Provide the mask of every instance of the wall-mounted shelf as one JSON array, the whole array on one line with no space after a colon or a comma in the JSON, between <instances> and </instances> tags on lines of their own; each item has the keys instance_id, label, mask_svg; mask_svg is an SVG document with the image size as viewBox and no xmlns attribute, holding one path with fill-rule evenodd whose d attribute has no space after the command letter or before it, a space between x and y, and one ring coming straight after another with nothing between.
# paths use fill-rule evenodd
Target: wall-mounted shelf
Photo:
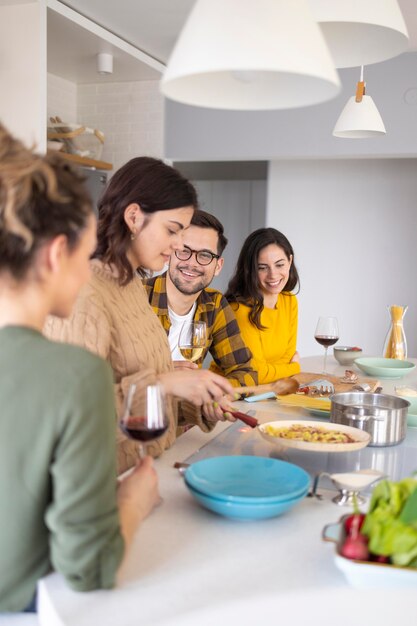
<instances>
[{"instance_id":1,"label":"wall-mounted shelf","mask_svg":"<svg viewBox=\"0 0 417 626\"><path fill-rule=\"evenodd\" d=\"M72 162L82 166L91 167L102 170L113 170L113 164L103 161L101 161L86 157L82 157L78 155L69 153L59 152L58 154L65 159ZM56 151L48 151L48 153L55 152L56 154Z\"/></svg>"}]
</instances>

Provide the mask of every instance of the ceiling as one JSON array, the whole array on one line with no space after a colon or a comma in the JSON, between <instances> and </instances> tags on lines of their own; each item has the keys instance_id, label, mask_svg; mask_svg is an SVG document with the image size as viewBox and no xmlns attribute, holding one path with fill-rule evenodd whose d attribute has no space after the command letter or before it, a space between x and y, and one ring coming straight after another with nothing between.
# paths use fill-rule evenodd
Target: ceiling
<instances>
[{"instance_id":1,"label":"ceiling","mask_svg":"<svg viewBox=\"0 0 417 626\"><path fill-rule=\"evenodd\" d=\"M104 27L163 63L167 62L177 37L195 0L65 0L65 4ZM412 48L417 49L417 0L398 0L408 27Z\"/></svg>"},{"instance_id":2,"label":"ceiling","mask_svg":"<svg viewBox=\"0 0 417 626\"><path fill-rule=\"evenodd\" d=\"M109 81L109 76L101 76L96 72L95 57L98 52L111 52L114 56L114 68L113 81L157 80L168 60L176 40L189 12L196 0L65 0L62 4L74 10L143 52L162 64L157 68L152 68L110 43L104 41L98 36L88 32L79 25L70 22L54 11L48 10L48 71L78 83ZM417 49L417 0L398 0L408 27L410 36L410 49ZM0 0L0 4L10 2L13 0Z\"/></svg>"},{"instance_id":3,"label":"ceiling","mask_svg":"<svg viewBox=\"0 0 417 626\"><path fill-rule=\"evenodd\" d=\"M114 72L110 79L117 82L147 80L160 80L161 72L141 62L132 55L84 28L78 24L67 19L62 15L52 10L48 10L47 33L48 72L66 79L75 83L91 83L108 82L111 76L98 74L96 66L96 57L99 52L111 53L114 58Z\"/></svg>"},{"instance_id":4,"label":"ceiling","mask_svg":"<svg viewBox=\"0 0 417 626\"><path fill-rule=\"evenodd\" d=\"M168 59L176 40L189 12L196 0L65 0L65 4L156 59L165 64Z\"/></svg>"}]
</instances>

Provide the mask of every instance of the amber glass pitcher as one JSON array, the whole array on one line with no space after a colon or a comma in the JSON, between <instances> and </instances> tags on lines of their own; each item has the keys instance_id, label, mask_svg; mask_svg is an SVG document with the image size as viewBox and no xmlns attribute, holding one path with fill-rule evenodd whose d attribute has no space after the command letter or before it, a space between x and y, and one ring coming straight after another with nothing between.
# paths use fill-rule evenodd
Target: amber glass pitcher
<instances>
[{"instance_id":1,"label":"amber glass pitcher","mask_svg":"<svg viewBox=\"0 0 417 626\"><path fill-rule=\"evenodd\" d=\"M390 326L385 340L383 354L385 358L391 358L403 360L407 357L407 344L404 330L403 321L406 312L409 306L406 306L393 305L388 308L390 314L391 320Z\"/></svg>"}]
</instances>

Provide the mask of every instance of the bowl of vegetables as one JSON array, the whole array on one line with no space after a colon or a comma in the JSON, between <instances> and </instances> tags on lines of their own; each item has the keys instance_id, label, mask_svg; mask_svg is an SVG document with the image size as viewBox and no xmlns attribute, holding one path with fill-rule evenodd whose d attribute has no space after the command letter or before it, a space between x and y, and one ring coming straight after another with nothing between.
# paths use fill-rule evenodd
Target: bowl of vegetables
<instances>
[{"instance_id":1,"label":"bowl of vegetables","mask_svg":"<svg viewBox=\"0 0 417 626\"><path fill-rule=\"evenodd\" d=\"M373 491L368 513L364 514L357 511L350 515L343 516L338 523L327 525L323 531L323 540L336 543L335 564L343 573L351 585L358 588L416 586L417 582L417 478L406 478L398 482L381 481Z\"/></svg>"}]
</instances>

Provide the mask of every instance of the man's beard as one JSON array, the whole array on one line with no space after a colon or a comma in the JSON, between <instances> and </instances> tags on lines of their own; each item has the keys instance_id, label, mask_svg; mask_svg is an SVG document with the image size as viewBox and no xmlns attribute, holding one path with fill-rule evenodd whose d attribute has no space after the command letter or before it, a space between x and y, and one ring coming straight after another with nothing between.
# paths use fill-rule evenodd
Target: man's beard
<instances>
[{"instance_id":1,"label":"man's beard","mask_svg":"<svg viewBox=\"0 0 417 626\"><path fill-rule=\"evenodd\" d=\"M204 281L204 276L199 277L201 278L200 282L191 284L185 282L185 285L181 280L181 276L178 268L175 276L169 268L169 276L172 282L181 294L182 293L185 295L192 295L198 293L207 287L208 287L212 280Z\"/></svg>"}]
</instances>

